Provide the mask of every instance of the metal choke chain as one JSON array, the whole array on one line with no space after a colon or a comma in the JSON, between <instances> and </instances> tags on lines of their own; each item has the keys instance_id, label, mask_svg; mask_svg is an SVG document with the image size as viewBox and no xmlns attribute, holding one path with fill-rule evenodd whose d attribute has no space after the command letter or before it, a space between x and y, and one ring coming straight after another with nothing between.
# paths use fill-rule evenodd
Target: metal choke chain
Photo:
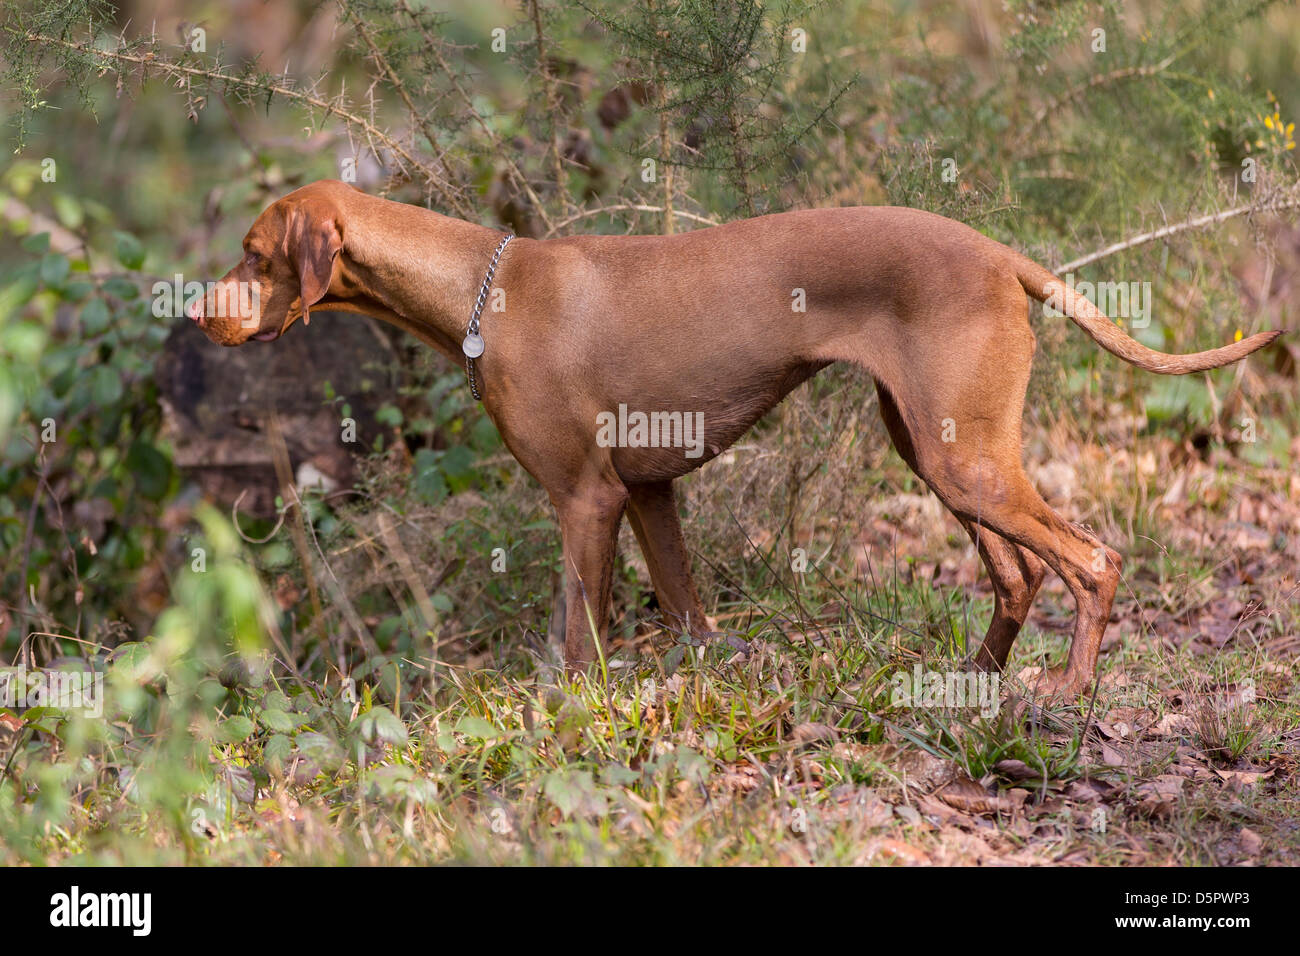
<instances>
[{"instance_id":1,"label":"metal choke chain","mask_svg":"<svg viewBox=\"0 0 1300 956\"><path fill-rule=\"evenodd\" d=\"M479 331L481 315L500 259L507 245L514 238L514 234L506 234L496 247L483 281L476 303L469 321L467 333L462 345L466 358L466 373L469 386L474 399L481 400L481 395L477 384L474 360L483 354L484 342Z\"/></svg>"}]
</instances>

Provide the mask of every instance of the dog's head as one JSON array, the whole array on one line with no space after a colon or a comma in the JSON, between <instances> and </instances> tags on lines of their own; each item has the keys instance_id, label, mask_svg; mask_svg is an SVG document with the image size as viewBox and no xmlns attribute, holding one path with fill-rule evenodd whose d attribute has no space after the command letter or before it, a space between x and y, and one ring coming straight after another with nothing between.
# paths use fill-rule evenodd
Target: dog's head
<instances>
[{"instance_id":1,"label":"dog's head","mask_svg":"<svg viewBox=\"0 0 1300 956\"><path fill-rule=\"evenodd\" d=\"M297 190L271 204L257 219L242 241L244 255L239 264L207 289L206 296L187 304L186 314L216 343L233 347L251 340L268 341L276 339L301 316L306 324L310 309L325 299L338 277L340 252L343 248L342 219L338 208L339 191L351 188L335 181L321 181Z\"/></svg>"}]
</instances>

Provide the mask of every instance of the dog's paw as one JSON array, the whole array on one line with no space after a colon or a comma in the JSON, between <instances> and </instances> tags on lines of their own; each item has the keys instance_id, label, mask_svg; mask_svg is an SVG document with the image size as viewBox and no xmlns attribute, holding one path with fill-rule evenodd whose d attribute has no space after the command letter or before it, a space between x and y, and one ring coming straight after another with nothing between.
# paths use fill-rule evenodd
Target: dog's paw
<instances>
[{"instance_id":1,"label":"dog's paw","mask_svg":"<svg viewBox=\"0 0 1300 956\"><path fill-rule=\"evenodd\" d=\"M1017 676L1031 697L1043 701L1055 698L1070 701L1088 692L1092 683L1091 675L1079 675L1071 673L1067 668L1043 668L1034 666L1022 669Z\"/></svg>"}]
</instances>

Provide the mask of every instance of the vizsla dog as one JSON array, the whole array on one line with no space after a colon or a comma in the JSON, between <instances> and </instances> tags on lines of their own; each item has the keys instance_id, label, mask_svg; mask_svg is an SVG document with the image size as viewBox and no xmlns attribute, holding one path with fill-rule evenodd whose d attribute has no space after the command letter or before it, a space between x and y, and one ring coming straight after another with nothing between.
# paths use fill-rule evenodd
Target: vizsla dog
<instances>
[{"instance_id":1,"label":"vizsla dog","mask_svg":"<svg viewBox=\"0 0 1300 956\"><path fill-rule=\"evenodd\" d=\"M920 210L885 207L832 208L770 215L668 237L602 236L513 240L501 251L502 233L409 205L374 198L339 182L321 181L297 190L268 207L243 239L244 257L214 288L225 293L236 283L255 284L259 295L244 308L214 315L214 293L188 310L212 341L226 345L277 338L313 308L358 312L391 322L466 366L509 451L546 489L560 519L566 577L565 665L576 672L590 664L596 650L586 609L602 635L606 628L618 528L626 512L642 548L662 610L697 638L710 627L691 577L672 482L722 452L795 387L833 362L855 362L874 379L885 424L899 453L964 526L978 548L996 593L992 619L974 664L1001 670L1047 568L1062 576L1078 613L1066 666L1043 674L1038 692L1076 695L1089 689L1120 575L1121 558L1089 532L1062 519L1040 497L1021 468L1021 414L1035 345L1025 293L1064 312L1102 348L1140 368L1163 374L1184 374L1229 365L1271 342L1279 332L1261 333L1222 348L1186 355L1157 353L1134 340L1045 268L963 224ZM469 325L496 254L500 258L479 329Z\"/></svg>"}]
</instances>

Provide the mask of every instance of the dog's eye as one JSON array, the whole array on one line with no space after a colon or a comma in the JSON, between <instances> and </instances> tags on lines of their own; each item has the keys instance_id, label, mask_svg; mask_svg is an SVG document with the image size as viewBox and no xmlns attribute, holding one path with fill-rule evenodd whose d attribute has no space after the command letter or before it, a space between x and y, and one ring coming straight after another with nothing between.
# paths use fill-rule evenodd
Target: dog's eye
<instances>
[{"instance_id":1,"label":"dog's eye","mask_svg":"<svg viewBox=\"0 0 1300 956\"><path fill-rule=\"evenodd\" d=\"M256 252L250 251L246 253L245 260L249 265L257 265L260 261L262 257Z\"/></svg>"}]
</instances>

